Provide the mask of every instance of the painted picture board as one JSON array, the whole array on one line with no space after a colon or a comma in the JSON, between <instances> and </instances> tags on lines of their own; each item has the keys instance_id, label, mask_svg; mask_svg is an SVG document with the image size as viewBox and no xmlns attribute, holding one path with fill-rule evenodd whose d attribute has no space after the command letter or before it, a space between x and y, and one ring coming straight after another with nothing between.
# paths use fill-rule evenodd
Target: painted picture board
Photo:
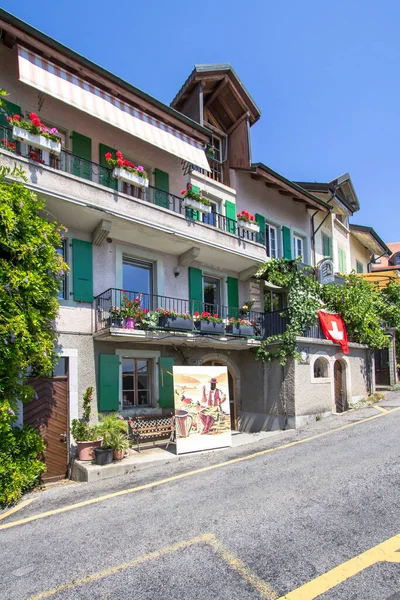
<instances>
[{"instance_id":1,"label":"painted picture board","mask_svg":"<svg viewBox=\"0 0 400 600\"><path fill-rule=\"evenodd\" d=\"M231 423L227 367L221 366L173 366L176 439L176 453L180 454L231 446Z\"/></svg>"}]
</instances>

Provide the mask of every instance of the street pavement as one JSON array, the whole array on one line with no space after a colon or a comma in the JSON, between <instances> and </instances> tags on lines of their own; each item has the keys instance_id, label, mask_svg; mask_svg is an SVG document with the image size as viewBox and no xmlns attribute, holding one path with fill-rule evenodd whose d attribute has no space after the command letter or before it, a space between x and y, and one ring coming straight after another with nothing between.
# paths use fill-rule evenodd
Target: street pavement
<instances>
[{"instance_id":1,"label":"street pavement","mask_svg":"<svg viewBox=\"0 0 400 600\"><path fill-rule=\"evenodd\" d=\"M248 446L182 458L169 464L94 484L74 484L27 496L31 503L0 521L0 599L11 600L54 598L58 600L82 599L86 600L251 600L286 597L290 600L318 598L329 600L387 600L400 597L400 536L392 544L391 555L384 544L376 550L371 549L400 534L399 459L400 393L389 393L381 405L321 420L297 432L289 431ZM371 553L352 562L346 562L367 551ZM309 587L289 594L310 581ZM46 517L43 513L52 510L57 512Z\"/></svg>"}]
</instances>

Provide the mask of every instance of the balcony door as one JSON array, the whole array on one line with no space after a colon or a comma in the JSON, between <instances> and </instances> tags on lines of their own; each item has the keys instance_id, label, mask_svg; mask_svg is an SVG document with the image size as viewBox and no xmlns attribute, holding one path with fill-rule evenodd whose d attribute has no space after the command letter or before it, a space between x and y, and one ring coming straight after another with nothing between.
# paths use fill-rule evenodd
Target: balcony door
<instances>
[{"instance_id":1,"label":"balcony door","mask_svg":"<svg viewBox=\"0 0 400 600\"><path fill-rule=\"evenodd\" d=\"M203 290L204 306L204 310L212 314L220 312L221 296L221 283L220 279L205 275L203 277Z\"/></svg>"},{"instance_id":2,"label":"balcony door","mask_svg":"<svg viewBox=\"0 0 400 600\"><path fill-rule=\"evenodd\" d=\"M123 259L122 282L122 288L126 290L127 294L132 301L134 294L142 294L142 307L150 310L152 307L152 303L151 298L153 294L154 267L153 263L135 259L135 258L124 255Z\"/></svg>"}]
</instances>

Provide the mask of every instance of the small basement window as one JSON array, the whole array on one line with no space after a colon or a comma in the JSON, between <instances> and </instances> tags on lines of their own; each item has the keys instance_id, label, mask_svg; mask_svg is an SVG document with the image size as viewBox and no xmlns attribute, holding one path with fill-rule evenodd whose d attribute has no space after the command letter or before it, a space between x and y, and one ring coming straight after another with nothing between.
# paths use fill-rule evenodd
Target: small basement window
<instances>
[{"instance_id":1,"label":"small basement window","mask_svg":"<svg viewBox=\"0 0 400 600\"><path fill-rule=\"evenodd\" d=\"M313 367L314 371L314 378L328 378L329 374L329 364L327 359L325 358L320 357L315 360Z\"/></svg>"}]
</instances>

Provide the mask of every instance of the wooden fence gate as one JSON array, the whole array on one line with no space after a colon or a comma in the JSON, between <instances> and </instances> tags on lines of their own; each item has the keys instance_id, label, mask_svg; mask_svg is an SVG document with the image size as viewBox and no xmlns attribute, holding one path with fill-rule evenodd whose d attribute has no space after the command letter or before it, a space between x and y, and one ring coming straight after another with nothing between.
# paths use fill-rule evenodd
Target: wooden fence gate
<instances>
[{"instance_id":1,"label":"wooden fence gate","mask_svg":"<svg viewBox=\"0 0 400 600\"><path fill-rule=\"evenodd\" d=\"M54 481L66 477L68 465L68 384L67 377L59 377L52 379L33 379L28 382L36 391L38 399L23 405L23 418L24 424L32 425L45 440L46 447L45 454L46 472L43 476L43 481Z\"/></svg>"}]
</instances>

